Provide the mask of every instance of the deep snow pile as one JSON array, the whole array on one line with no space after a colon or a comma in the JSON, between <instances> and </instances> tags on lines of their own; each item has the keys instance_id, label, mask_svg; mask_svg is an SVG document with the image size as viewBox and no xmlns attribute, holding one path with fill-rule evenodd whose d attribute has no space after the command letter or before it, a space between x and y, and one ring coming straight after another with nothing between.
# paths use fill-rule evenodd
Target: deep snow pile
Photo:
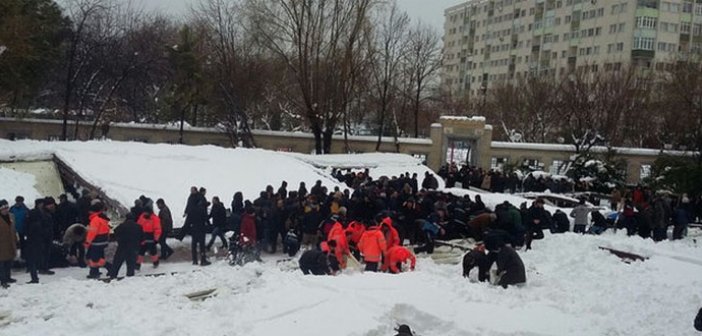
<instances>
[{"instance_id":1,"label":"deep snow pile","mask_svg":"<svg viewBox=\"0 0 702 336\"><path fill-rule=\"evenodd\" d=\"M14 197L18 195L23 195L29 207L33 205L33 201L38 198L43 196L35 189L36 180L33 175L20 172L10 169L0 167L0 199L6 199L10 204L14 204Z\"/></svg>"},{"instance_id":2,"label":"deep snow pile","mask_svg":"<svg viewBox=\"0 0 702 336\"><path fill-rule=\"evenodd\" d=\"M462 278L459 265L437 265L427 258L420 258L416 272L398 275L358 273L329 277L305 276L274 261L234 268L220 262L206 268L178 265L185 272L156 278L138 277L108 284L58 275L65 278L37 286L17 285L0 292L0 310L11 310L13 323L0 330L1 335L209 335L392 335L391 329L398 323L408 323L422 335L693 335L692 321L702 301L699 291L702 281L702 265L673 258L682 255L699 261L702 256L700 249L690 240L657 244L636 238L628 238L620 234L594 237L569 234L550 236L534 243L534 250L521 254L527 269L528 284L522 288L501 289ZM649 261L627 264L598 246L628 247L651 251ZM209 288L218 288L218 295L202 302L190 302L183 294Z\"/></svg>"},{"instance_id":3,"label":"deep snow pile","mask_svg":"<svg viewBox=\"0 0 702 336\"><path fill-rule=\"evenodd\" d=\"M388 155L379 154L319 156L284 153L253 149L231 149L213 146L194 146L107 141L75 142L12 141L0 140L0 160L47 159L55 155L71 167L86 180L99 187L108 195L126 207L130 207L141 194L155 199L164 198L174 214L175 227L182 225L182 215L191 185L208 189L207 197L218 196L226 204L230 204L233 194L237 191L243 192L245 198L253 200L268 185L278 188L282 181L288 181L288 191L298 190L299 182L306 182L308 191L318 179L329 189L339 186L342 190L346 187L331 177L326 167L338 164L346 168L350 162L357 168L370 167L372 174L385 175L398 175L407 171L420 173L420 179L428 168L415 159L407 155L392 154Z\"/></svg>"}]
</instances>

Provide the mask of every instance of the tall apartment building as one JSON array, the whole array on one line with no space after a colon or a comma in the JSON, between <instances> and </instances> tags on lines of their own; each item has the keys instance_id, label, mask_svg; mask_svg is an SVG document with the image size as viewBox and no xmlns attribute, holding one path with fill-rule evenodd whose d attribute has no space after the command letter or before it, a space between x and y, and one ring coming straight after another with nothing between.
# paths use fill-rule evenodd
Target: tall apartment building
<instances>
[{"instance_id":1,"label":"tall apartment building","mask_svg":"<svg viewBox=\"0 0 702 336\"><path fill-rule=\"evenodd\" d=\"M700 52L702 48L702 0L472 0L445 10L444 41L444 63L441 76L443 86L455 94L479 95L496 83L511 80L530 74L559 76L575 70L598 71L613 71L629 63L660 70L670 67L680 52Z\"/></svg>"}]
</instances>

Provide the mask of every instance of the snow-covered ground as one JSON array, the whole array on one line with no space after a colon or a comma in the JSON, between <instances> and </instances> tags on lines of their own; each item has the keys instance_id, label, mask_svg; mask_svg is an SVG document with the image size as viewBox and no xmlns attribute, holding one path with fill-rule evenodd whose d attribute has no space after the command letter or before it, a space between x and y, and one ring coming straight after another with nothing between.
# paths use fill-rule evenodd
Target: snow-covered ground
<instances>
[{"instance_id":1,"label":"snow-covered ground","mask_svg":"<svg viewBox=\"0 0 702 336\"><path fill-rule=\"evenodd\" d=\"M300 182L305 182L308 190L319 180L331 190L338 185L342 190L347 187L331 177L331 167L341 167L370 168L371 176L377 178L383 175L394 176L407 172L419 174L420 180L429 169L412 156L397 154L373 154L318 156L239 148L233 149L211 146L194 146L107 141L72 142L18 141L0 140L0 160L47 159L54 155L70 166L86 180L99 187L112 198L129 208L140 195L145 195L153 199L163 198L173 211L176 227L183 225L181 218L191 186L204 187L208 190L207 197L218 196L226 204L230 203L235 192L240 190L246 199L255 199L269 184L277 190L282 181L288 181L288 191L297 190ZM4 190L0 189L0 197L15 197L16 193L5 194Z\"/></svg>"},{"instance_id":2,"label":"snow-covered ground","mask_svg":"<svg viewBox=\"0 0 702 336\"><path fill-rule=\"evenodd\" d=\"M229 266L221 261L203 269L183 263L174 264L164 263L158 271L179 273L158 277L140 277L107 283L84 280L85 270L74 269L60 270L48 283L34 286L17 285L0 292L0 311L11 311L11 324L0 328L1 335L272 335L392 335L391 329L399 323L408 323L421 335L693 335L692 321L702 301L699 289L702 284L702 250L691 240L656 244L636 238L627 238L622 233L599 236L555 235L534 243L534 250L521 253L527 269L528 284L522 288L503 289L461 278L460 265L437 265L430 258L420 257L416 272L397 275L358 273L327 277L304 276L294 268L294 262L277 263L271 256L262 264L251 264L242 268ZM635 250L651 257L647 261L627 264L598 246ZM184 294L217 287L217 295L202 302L189 301ZM15 274L21 281L27 280L25 274ZM154 272L147 265L144 272Z\"/></svg>"},{"instance_id":3,"label":"snow-covered ground","mask_svg":"<svg viewBox=\"0 0 702 336\"><path fill-rule=\"evenodd\" d=\"M141 275L157 272L169 273L159 277L137 277L109 283L86 280L87 269L60 269L55 276L40 276L41 285L24 285L28 278L24 271L12 274L20 283L0 292L0 319L0 335L169 335L361 335L370 336L393 335L392 329L399 323L407 323L421 335L695 335L691 324L702 301L702 250L696 242L702 232L693 229L687 240L657 243L610 232L600 236L550 235L534 243L534 250L520 253L526 265L528 282L525 287L504 289L462 278L460 264L438 264L426 256L419 256L417 271L400 275L352 273L331 277L304 276L296 269L295 260L278 262L282 255L264 256L265 262L234 268L221 261L203 268L180 262L164 262L156 271L145 265ZM381 155L312 157L256 150L108 142L66 143L0 141L0 159L58 156L81 175L127 206L140 194L167 199L176 214L181 212L190 185L206 186L209 196L220 195L226 203L237 189L251 199L269 183L277 188L281 180L290 182L289 190L296 189L298 180L308 182L308 189L318 178L331 188L337 183L328 176L328 166L371 167L371 174L396 175L428 169L407 156ZM31 193L34 180L22 174L0 170L0 182L11 189L0 189L0 198ZM644 255L649 260L628 264L598 247L608 247ZM518 206L524 199L515 195L480 194L490 208L506 200ZM192 302L184 294L216 287L216 295L204 301ZM451 193L477 195L472 191L450 189Z\"/></svg>"}]
</instances>

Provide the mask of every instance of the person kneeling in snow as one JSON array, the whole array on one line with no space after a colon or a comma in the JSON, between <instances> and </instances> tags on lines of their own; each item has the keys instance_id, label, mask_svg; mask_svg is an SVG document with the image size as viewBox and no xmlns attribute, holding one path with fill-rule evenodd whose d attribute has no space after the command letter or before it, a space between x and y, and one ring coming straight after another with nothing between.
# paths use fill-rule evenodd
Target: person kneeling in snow
<instances>
[{"instance_id":1,"label":"person kneeling in snow","mask_svg":"<svg viewBox=\"0 0 702 336\"><path fill-rule=\"evenodd\" d=\"M330 263L330 256L336 246L334 241L330 241L332 242L320 244L321 250L312 249L304 252L301 256L299 262L300 268L305 275L313 274L314 275L328 275L335 274Z\"/></svg>"},{"instance_id":2,"label":"person kneeling in snow","mask_svg":"<svg viewBox=\"0 0 702 336\"><path fill-rule=\"evenodd\" d=\"M388 269L390 273L396 274L403 272L402 265L405 263L410 262L410 270L414 271L416 263L416 258L414 254L406 248L401 246L394 246L389 248L387 253L386 264L387 265L383 267Z\"/></svg>"},{"instance_id":3,"label":"person kneeling in snow","mask_svg":"<svg viewBox=\"0 0 702 336\"><path fill-rule=\"evenodd\" d=\"M526 272L523 262L515 250L511 247L506 245L499 235L486 237L486 247L490 252L489 258L496 260L497 266L497 279L496 284L506 288L512 285L526 284Z\"/></svg>"},{"instance_id":4,"label":"person kneeling in snow","mask_svg":"<svg viewBox=\"0 0 702 336\"><path fill-rule=\"evenodd\" d=\"M292 228L291 230L289 230L285 237L284 242L283 240L284 247L290 257L292 257L296 255L300 248L300 241L298 236Z\"/></svg>"},{"instance_id":5,"label":"person kneeling in snow","mask_svg":"<svg viewBox=\"0 0 702 336\"><path fill-rule=\"evenodd\" d=\"M462 264L463 266L463 276L468 278L472 269L477 266L478 268L478 280L481 282L489 281L489 273L492 262L488 256L485 252L485 245L478 242L478 245L464 256Z\"/></svg>"}]
</instances>

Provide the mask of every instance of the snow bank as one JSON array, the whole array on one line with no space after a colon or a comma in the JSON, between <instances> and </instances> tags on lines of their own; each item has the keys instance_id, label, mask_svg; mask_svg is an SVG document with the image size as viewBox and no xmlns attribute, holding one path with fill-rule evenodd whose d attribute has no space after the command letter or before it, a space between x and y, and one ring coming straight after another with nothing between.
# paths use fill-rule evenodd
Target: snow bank
<instances>
[{"instance_id":1,"label":"snow bank","mask_svg":"<svg viewBox=\"0 0 702 336\"><path fill-rule=\"evenodd\" d=\"M159 277L140 277L109 283L79 280L62 272L74 272L82 270L59 270L54 281L36 286L18 285L0 293L0 310L11 310L13 323L1 330L2 335L126 335L280 335L393 335L392 328L399 323L407 323L420 335L693 335L692 322L701 300L698 290L702 282L702 265L676 259L680 255L700 259L700 249L690 241L669 242L660 244L620 235L586 236L565 233L534 242L534 250L521 254L527 270L528 283L525 287L504 289L462 278L460 265L439 265L425 257L419 257L417 271L398 275L358 273L329 277L304 276L288 264L274 261L234 268L220 262L206 268L179 265L181 273ZM598 247L603 245L622 248L636 248L651 251L650 260L628 264ZM191 302L183 294L209 288L219 288L216 296L201 302ZM25 280L26 274L16 274L19 280Z\"/></svg>"},{"instance_id":2,"label":"snow bank","mask_svg":"<svg viewBox=\"0 0 702 336\"><path fill-rule=\"evenodd\" d=\"M318 179L331 190L338 185L342 190L347 187L339 183L328 174L328 170L320 168L335 164L351 164L359 168L370 167L372 176L389 175L398 175L407 171L420 173L420 179L429 169L410 156L397 154L377 154L314 156L244 148L231 149L213 146L194 146L106 141L74 142L10 141L0 140L0 160L13 160L46 159L54 155L70 166L80 175L95 186L99 186L107 195L129 208L140 195L145 195L154 199L163 198L172 210L177 227L182 226L182 216L191 185L208 189L207 197L218 196L225 204L229 204L235 191L241 191L246 199L255 199L268 184L277 189L283 180L289 183L288 190L297 190L299 182L306 182L308 190Z\"/></svg>"},{"instance_id":3,"label":"snow bank","mask_svg":"<svg viewBox=\"0 0 702 336\"><path fill-rule=\"evenodd\" d=\"M33 175L16 171L11 169L0 167L0 199L6 199L10 205L14 204L14 200L16 196L21 195L25 198L25 204L31 207L34 203L34 200L43 196L36 188L36 179Z\"/></svg>"}]
</instances>

